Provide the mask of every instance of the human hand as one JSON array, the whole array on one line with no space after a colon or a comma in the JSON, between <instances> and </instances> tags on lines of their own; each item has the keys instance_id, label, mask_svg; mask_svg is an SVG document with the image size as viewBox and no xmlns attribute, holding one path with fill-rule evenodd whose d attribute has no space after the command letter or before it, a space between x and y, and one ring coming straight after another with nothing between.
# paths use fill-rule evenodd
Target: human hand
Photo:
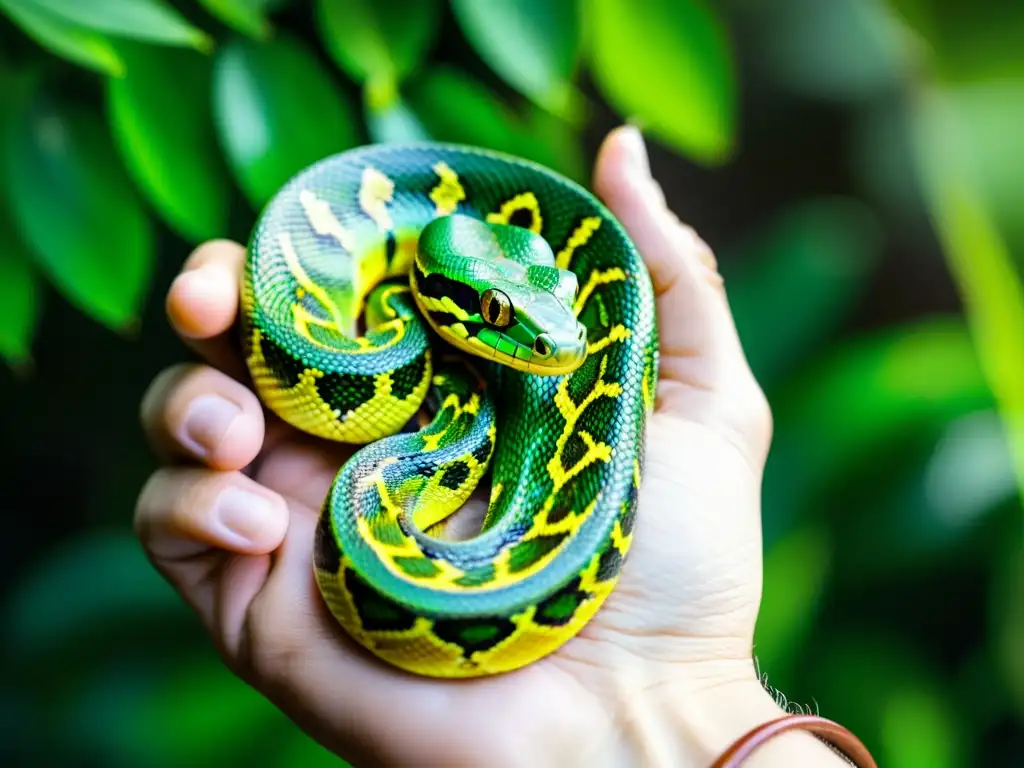
<instances>
[{"instance_id":1,"label":"human hand","mask_svg":"<svg viewBox=\"0 0 1024 768\"><path fill-rule=\"evenodd\" d=\"M622 127L604 143L595 172L595 190L629 232L651 270L662 344L655 414L649 420L645 469L632 547L617 588L583 632L551 656L516 672L492 678L452 681L418 678L387 666L351 642L327 611L316 588L311 561L314 526L328 487L352 448L309 439L265 412L249 386L233 333L244 250L237 244L216 241L198 248L170 289L167 311L178 333L204 357L207 364L175 366L157 377L142 402L142 417L149 439L168 463L151 477L139 497L135 526L151 560L200 616L227 665L326 746L356 765L706 765L748 728L783 713L756 680L751 643L761 592L760 485L772 429L769 408L746 363L711 250L667 209L658 185L652 180L640 134ZM843 764L824 747L805 736L785 736L757 753L757 763Z\"/></svg>"}]
</instances>

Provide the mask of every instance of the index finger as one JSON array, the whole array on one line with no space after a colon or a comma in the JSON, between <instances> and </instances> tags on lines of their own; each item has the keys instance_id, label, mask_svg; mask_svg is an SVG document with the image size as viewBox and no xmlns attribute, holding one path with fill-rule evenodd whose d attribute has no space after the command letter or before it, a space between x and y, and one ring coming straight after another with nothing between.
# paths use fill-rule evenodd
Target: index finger
<instances>
[{"instance_id":1,"label":"index finger","mask_svg":"<svg viewBox=\"0 0 1024 768\"><path fill-rule=\"evenodd\" d=\"M173 281L168 291L166 309L171 325L182 340L198 353L204 360L237 379L246 378L246 368L242 356L237 324L241 281L245 258L245 248L240 244L226 240L211 240L197 247L185 261L182 271Z\"/></svg>"}]
</instances>

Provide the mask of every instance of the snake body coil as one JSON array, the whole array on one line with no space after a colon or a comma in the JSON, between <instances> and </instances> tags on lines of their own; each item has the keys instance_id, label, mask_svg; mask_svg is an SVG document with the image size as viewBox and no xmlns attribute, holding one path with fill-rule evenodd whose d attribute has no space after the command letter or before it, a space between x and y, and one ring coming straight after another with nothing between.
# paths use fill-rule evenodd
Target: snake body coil
<instances>
[{"instance_id":1,"label":"snake body coil","mask_svg":"<svg viewBox=\"0 0 1024 768\"><path fill-rule=\"evenodd\" d=\"M260 217L250 243L242 291L243 347L257 391L267 407L300 430L328 439L365 445L343 466L325 501L316 534L314 560L317 584L332 613L354 639L387 662L420 674L439 677L481 676L516 669L554 651L583 628L613 588L631 541L643 459L644 430L657 379L657 337L652 290L645 266L623 229L592 194L551 171L520 159L468 147L428 144L365 147L328 158L298 174L277 194ZM491 498L482 531L467 541L443 539L444 519L461 507L490 468ZM408 426L422 409L432 420L414 432Z\"/></svg>"}]
</instances>

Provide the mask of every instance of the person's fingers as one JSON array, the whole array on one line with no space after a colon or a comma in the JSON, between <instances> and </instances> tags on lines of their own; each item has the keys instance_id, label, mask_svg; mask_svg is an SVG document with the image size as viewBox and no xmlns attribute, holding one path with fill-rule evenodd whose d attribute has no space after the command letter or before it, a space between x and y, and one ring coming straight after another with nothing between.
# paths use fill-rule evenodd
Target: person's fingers
<instances>
[{"instance_id":1,"label":"person's fingers","mask_svg":"<svg viewBox=\"0 0 1024 768\"><path fill-rule=\"evenodd\" d=\"M245 257L245 248L234 242L223 240L213 240L200 245L186 260L182 270L169 287L166 303L166 310L172 326L182 339L210 363L237 378L245 377L245 368L240 352L240 343L236 336L236 321L239 305L241 278Z\"/></svg>"},{"instance_id":2,"label":"person's fingers","mask_svg":"<svg viewBox=\"0 0 1024 768\"><path fill-rule=\"evenodd\" d=\"M265 425L261 405L253 392L226 374L204 365L177 365L164 371L152 382L141 403L141 418L144 430L153 448L164 458L185 458L200 461L212 468L226 470L241 469L254 460L263 445Z\"/></svg>"},{"instance_id":3,"label":"person's fingers","mask_svg":"<svg viewBox=\"0 0 1024 768\"><path fill-rule=\"evenodd\" d=\"M594 176L594 189L629 233L648 266L656 296L661 350L658 410L740 432L739 441L756 459L761 460L770 435L770 413L762 391L749 370L725 295L724 287L712 250L666 207L663 192L651 176L645 146L638 129L625 125L609 134L599 153Z\"/></svg>"},{"instance_id":4,"label":"person's fingers","mask_svg":"<svg viewBox=\"0 0 1024 768\"><path fill-rule=\"evenodd\" d=\"M196 611L221 648L228 649L236 645L241 623L250 603L261 588L269 570L270 555L284 540L289 524L289 510L283 498L238 472L218 472L203 468L161 468L148 480L138 499L134 521L135 530L147 555L157 569Z\"/></svg>"}]
</instances>

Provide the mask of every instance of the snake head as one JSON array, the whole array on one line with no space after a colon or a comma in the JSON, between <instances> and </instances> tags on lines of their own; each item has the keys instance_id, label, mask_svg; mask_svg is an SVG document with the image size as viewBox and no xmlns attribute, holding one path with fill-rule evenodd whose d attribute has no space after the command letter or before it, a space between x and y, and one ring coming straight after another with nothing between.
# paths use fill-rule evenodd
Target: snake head
<instances>
[{"instance_id":1,"label":"snake head","mask_svg":"<svg viewBox=\"0 0 1024 768\"><path fill-rule=\"evenodd\" d=\"M421 233L412 277L413 293L422 312L443 340L464 351L522 371L540 375L560 375L570 373L582 364L588 352L586 327L576 319L573 305L579 288L575 273L555 267L553 251L543 238L521 227L483 222L467 216L453 215L433 220Z\"/></svg>"}]
</instances>

